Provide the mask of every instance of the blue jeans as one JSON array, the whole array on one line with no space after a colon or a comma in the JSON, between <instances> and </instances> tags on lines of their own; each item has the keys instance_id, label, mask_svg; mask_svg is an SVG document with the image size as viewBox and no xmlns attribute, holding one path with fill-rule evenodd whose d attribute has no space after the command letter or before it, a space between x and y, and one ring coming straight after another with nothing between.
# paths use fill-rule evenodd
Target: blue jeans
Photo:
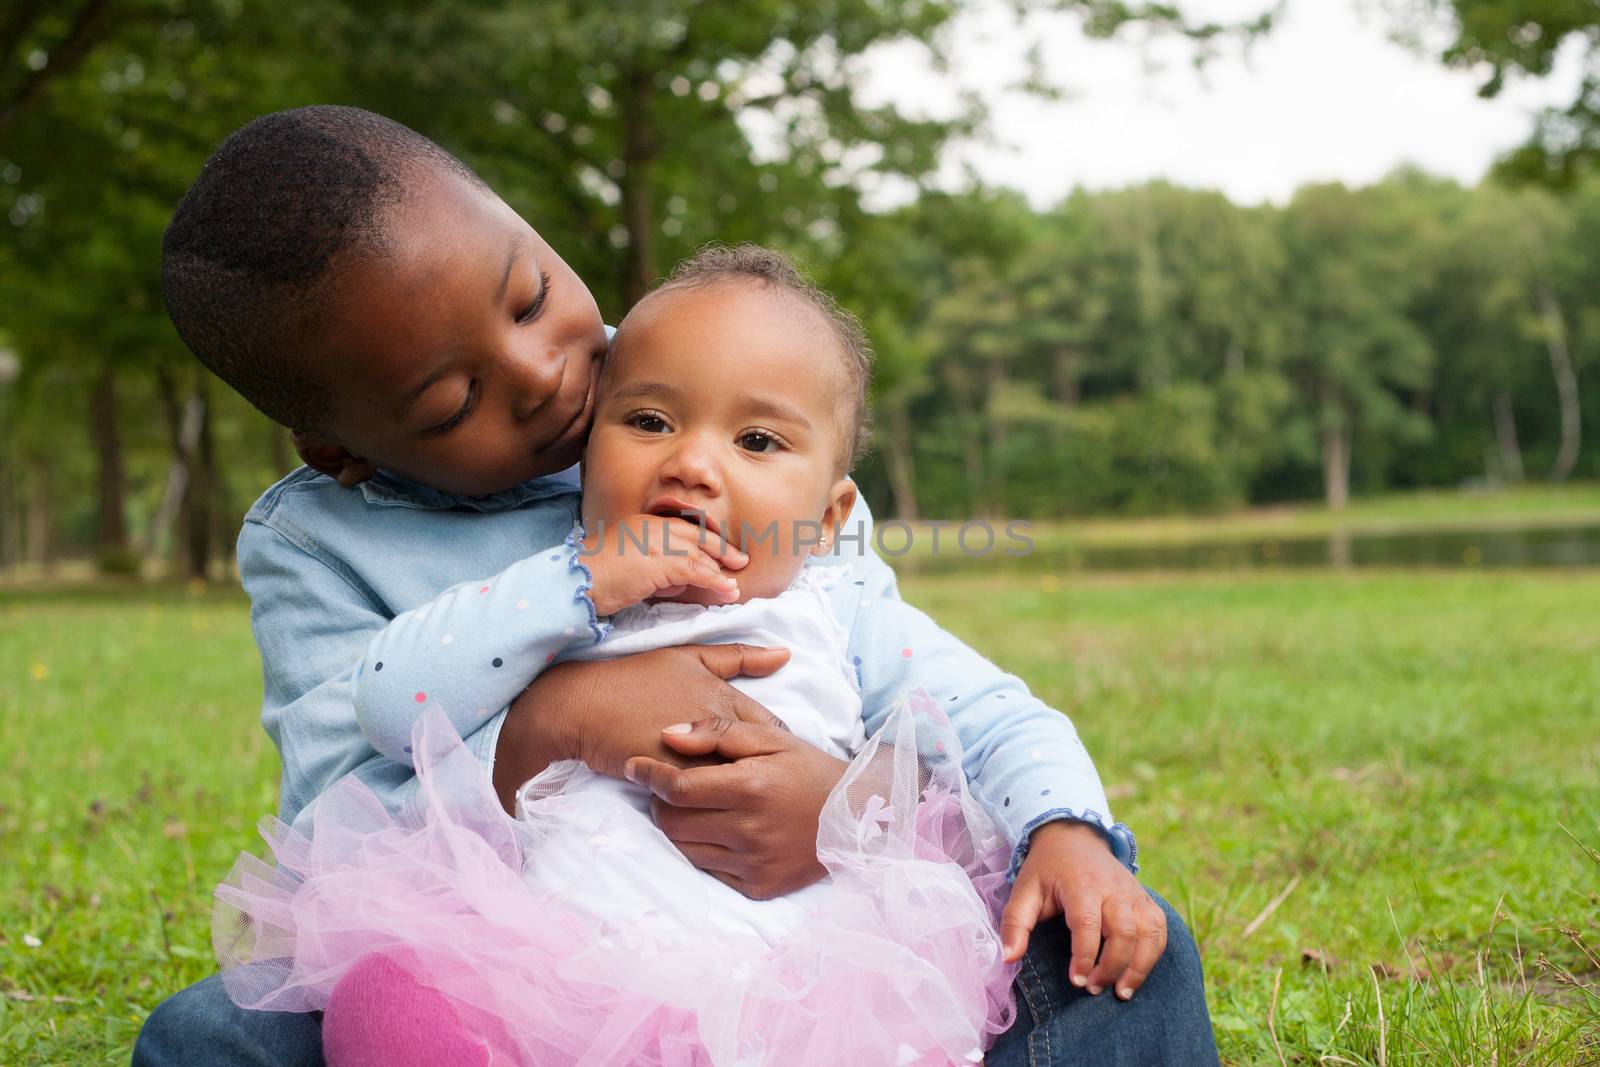
<instances>
[{"instance_id":1,"label":"blue jeans","mask_svg":"<svg viewBox=\"0 0 1600 1067\"><path fill-rule=\"evenodd\" d=\"M1132 1001L1120 1002L1109 991L1096 997L1069 985L1070 935L1059 918L1036 928L1015 985L1019 1018L987 1054L986 1067L1050 1067L1069 1064L1092 1064L1096 1067L1205 1067L1219 1063L1204 997L1198 949L1179 915L1162 899L1151 894L1168 916L1168 949ZM246 1011L229 1001L219 976L213 976L164 1000L146 1021L133 1051L133 1067L323 1067L319 1015Z\"/></svg>"}]
</instances>

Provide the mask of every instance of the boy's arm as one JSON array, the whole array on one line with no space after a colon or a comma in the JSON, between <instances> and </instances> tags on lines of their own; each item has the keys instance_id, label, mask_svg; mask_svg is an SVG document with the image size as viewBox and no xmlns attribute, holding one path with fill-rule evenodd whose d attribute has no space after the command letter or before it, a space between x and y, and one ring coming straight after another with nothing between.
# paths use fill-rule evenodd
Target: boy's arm
<instances>
[{"instance_id":1,"label":"boy's arm","mask_svg":"<svg viewBox=\"0 0 1600 1067\"><path fill-rule=\"evenodd\" d=\"M373 635L350 675L351 696L359 729L376 751L402 765L412 765L412 730L426 708L442 709L464 740L489 723L566 648L600 641L606 629L588 595L593 579L580 556L576 530L563 543L513 564L494 576L457 585L426 604L402 613Z\"/></svg>"},{"instance_id":2,"label":"boy's arm","mask_svg":"<svg viewBox=\"0 0 1600 1067\"><path fill-rule=\"evenodd\" d=\"M315 798L352 770L365 779L390 762L377 757L356 726L350 684L353 664L359 661L368 643L390 621L381 603L335 560L318 555L314 543L298 541L263 523L247 520L240 534L237 556L242 583L250 598L252 627L262 660L263 724L279 751L282 764L280 817L295 825Z\"/></svg>"},{"instance_id":3,"label":"boy's arm","mask_svg":"<svg viewBox=\"0 0 1600 1067\"><path fill-rule=\"evenodd\" d=\"M895 701L909 688L924 687L946 712L964 747L963 765L977 798L1005 829L1015 846L1008 874L1014 878L1027 854L1034 829L1059 819L1090 824L1101 832L1117 859L1135 871L1136 848L1132 832L1112 819L1104 789L1092 761L1067 717L1039 701L1016 676L1007 674L900 599L893 571L870 550L850 566L862 591L851 631L850 654L858 672L869 735L883 724Z\"/></svg>"},{"instance_id":4,"label":"boy's arm","mask_svg":"<svg viewBox=\"0 0 1600 1067\"><path fill-rule=\"evenodd\" d=\"M315 541L258 521L246 521L239 538L237 555L242 582L252 602L252 626L263 663L263 724L279 750L282 766L280 817L298 829L307 830L314 800L349 773L370 787L391 812L400 813L415 801L415 779L411 766L380 754L358 726L356 681L373 646L389 647L383 633L393 624L382 601L337 558L320 551ZM512 685L510 697L491 706L489 715L477 718L466 747L487 767L492 766L506 705L527 683L527 674ZM544 629L563 617L556 608L539 601ZM535 593L528 594L529 607L519 612L513 598L510 609L517 614L534 614ZM368 688L369 704L383 699L380 691ZM550 550L535 558L551 569ZM400 748L411 743L408 725ZM403 633L390 634L401 647ZM420 709L411 690L411 707ZM403 618L415 625L412 611Z\"/></svg>"}]
</instances>

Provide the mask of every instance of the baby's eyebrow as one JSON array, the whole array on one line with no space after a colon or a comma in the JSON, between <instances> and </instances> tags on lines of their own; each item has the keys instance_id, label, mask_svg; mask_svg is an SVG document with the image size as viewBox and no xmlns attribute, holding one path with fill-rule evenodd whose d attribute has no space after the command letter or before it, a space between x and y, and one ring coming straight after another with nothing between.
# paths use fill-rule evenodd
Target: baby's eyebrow
<instances>
[{"instance_id":1,"label":"baby's eyebrow","mask_svg":"<svg viewBox=\"0 0 1600 1067\"><path fill-rule=\"evenodd\" d=\"M731 404L743 412L756 416L772 418L789 422L805 429L811 429L812 422L801 409L773 396L742 393L731 397ZM609 396L614 401L658 398L669 403L681 401L682 392L670 383L651 380L638 380L617 387Z\"/></svg>"},{"instance_id":2,"label":"baby's eyebrow","mask_svg":"<svg viewBox=\"0 0 1600 1067\"><path fill-rule=\"evenodd\" d=\"M677 400L680 394L679 390L668 383L648 380L638 380L616 387L611 393L611 399L621 401L657 397L667 400Z\"/></svg>"},{"instance_id":3,"label":"baby's eyebrow","mask_svg":"<svg viewBox=\"0 0 1600 1067\"><path fill-rule=\"evenodd\" d=\"M799 408L773 397L742 394L734 398L735 405L755 415L791 422L807 429L811 428L811 421Z\"/></svg>"}]
</instances>

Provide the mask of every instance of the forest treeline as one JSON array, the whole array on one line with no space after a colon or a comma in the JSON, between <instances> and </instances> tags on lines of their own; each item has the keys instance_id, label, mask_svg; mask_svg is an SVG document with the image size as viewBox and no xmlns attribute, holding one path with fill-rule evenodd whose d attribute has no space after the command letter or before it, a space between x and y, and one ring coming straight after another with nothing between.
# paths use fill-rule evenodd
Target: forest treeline
<instances>
[{"instance_id":1,"label":"forest treeline","mask_svg":"<svg viewBox=\"0 0 1600 1067\"><path fill-rule=\"evenodd\" d=\"M198 575L227 555L245 507L295 461L287 436L198 369L166 322L158 287L160 231L201 162L227 132L260 112L326 100L364 105L411 124L465 158L570 261L613 323L677 259L707 241L753 241L787 248L865 321L877 351L874 450L857 473L876 509L904 517L1051 516L1217 509L1247 502L1326 498L1398 488L1597 476L1600 450L1583 439L1600 421L1600 185L1592 176L1593 100L1544 117L1531 143L1476 189L1403 171L1372 187L1307 186L1284 206L1238 206L1218 194L1161 185L1075 194L1044 210L1002 190L934 191L927 185L946 144L983 133L981 103L934 118L891 105L863 104L857 91L875 44L914 41L937 62L973 1L546 2L365 0L66 0L15 4L0 16L0 563L90 555L115 571L153 554L176 557ZM1122 48L1131 33L1219 64L1272 27L1271 10L1234 24L1195 23L1169 4L1097 0L1017 0L1015 11L1047 10ZM1540 39L1522 22L1502 27L1508 50L1495 51L1492 3L1440 0L1424 8L1460 15L1464 40L1440 59L1539 74L1555 40L1596 26L1589 0L1574 0ZM1017 72L1027 91L1054 92L1032 53ZM898 188L900 208L869 211Z\"/></svg>"},{"instance_id":2,"label":"forest treeline","mask_svg":"<svg viewBox=\"0 0 1600 1067\"><path fill-rule=\"evenodd\" d=\"M1159 184L1072 196L1043 213L1006 194L933 197L872 223L863 243L830 259L842 291L855 294L881 347L876 454L864 478L881 478L897 512L941 517L981 513L1034 517L1217 509L1249 502L1319 499L1340 508L1354 492L1593 477L1600 469L1596 448L1583 449L1583 425L1600 426L1600 389L1581 388L1600 365L1600 182L1560 195L1487 183L1473 189L1404 171L1368 188L1308 185L1285 206L1240 207L1218 194Z\"/></svg>"}]
</instances>

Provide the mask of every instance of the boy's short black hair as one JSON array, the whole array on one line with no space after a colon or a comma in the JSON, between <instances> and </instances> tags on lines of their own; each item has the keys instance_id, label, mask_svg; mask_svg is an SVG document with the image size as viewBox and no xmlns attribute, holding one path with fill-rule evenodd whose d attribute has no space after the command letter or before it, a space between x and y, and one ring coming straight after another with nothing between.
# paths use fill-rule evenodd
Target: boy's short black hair
<instances>
[{"instance_id":1,"label":"boy's short black hair","mask_svg":"<svg viewBox=\"0 0 1600 1067\"><path fill-rule=\"evenodd\" d=\"M223 141L180 202L163 238L161 282L166 308L182 340L205 365L270 418L294 430L325 430L329 388L314 375L305 345L318 325L328 284L351 260L386 254L385 212L403 200L420 167L441 167L482 187L483 183L465 164L424 136L395 121L358 108L324 104L259 116Z\"/></svg>"},{"instance_id":2,"label":"boy's short black hair","mask_svg":"<svg viewBox=\"0 0 1600 1067\"><path fill-rule=\"evenodd\" d=\"M781 251L747 243L730 246L712 243L700 248L693 256L677 264L666 280L651 295L733 279L744 279L784 291L795 300L819 313L833 335L845 374L845 387L840 406L845 415L841 427L841 461L846 472L865 455L871 436L871 420L868 400L873 354L870 342L858 318L805 275L792 257Z\"/></svg>"}]
</instances>

